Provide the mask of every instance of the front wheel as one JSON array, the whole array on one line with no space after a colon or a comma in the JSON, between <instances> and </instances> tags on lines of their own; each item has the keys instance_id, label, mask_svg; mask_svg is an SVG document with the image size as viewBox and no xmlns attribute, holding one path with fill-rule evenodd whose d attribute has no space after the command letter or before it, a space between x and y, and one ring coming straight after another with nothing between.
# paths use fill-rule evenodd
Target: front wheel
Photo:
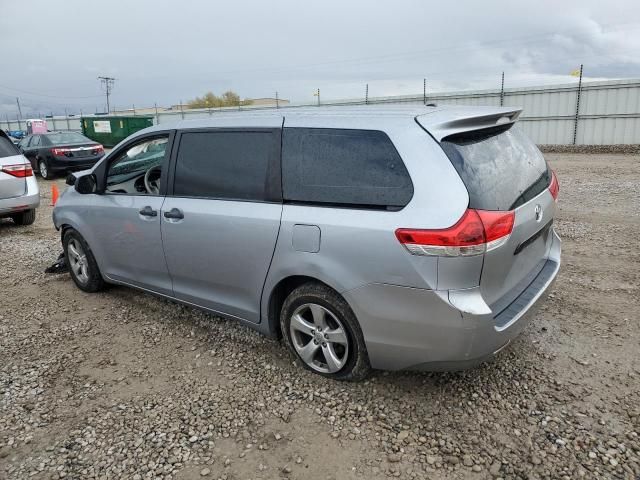
<instances>
[{"instance_id":1,"label":"front wheel","mask_svg":"<svg viewBox=\"0 0 640 480\"><path fill-rule=\"evenodd\" d=\"M86 242L79 233L71 229L65 232L63 239L63 248L71 276L75 284L83 291L92 293L100 290L104 288L104 282L101 275L96 261L91 250Z\"/></svg>"},{"instance_id":2,"label":"front wheel","mask_svg":"<svg viewBox=\"0 0 640 480\"><path fill-rule=\"evenodd\" d=\"M346 301L335 291L320 283L309 283L296 288L285 300L280 317L280 325L284 340L303 367L316 373L338 380L360 380L366 377L371 369L362 332L355 316Z\"/></svg>"}]
</instances>

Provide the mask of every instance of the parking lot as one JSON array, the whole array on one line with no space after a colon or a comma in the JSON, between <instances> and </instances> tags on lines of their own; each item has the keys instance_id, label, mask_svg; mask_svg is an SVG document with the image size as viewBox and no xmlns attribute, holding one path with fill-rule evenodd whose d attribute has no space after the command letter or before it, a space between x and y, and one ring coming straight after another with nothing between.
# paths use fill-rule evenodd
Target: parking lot
<instances>
[{"instance_id":1,"label":"parking lot","mask_svg":"<svg viewBox=\"0 0 640 480\"><path fill-rule=\"evenodd\" d=\"M563 265L553 292L524 334L491 363L464 373L376 373L362 383L339 383L302 371L281 344L239 325L129 289L114 287L93 296L79 291L67 275L44 275L61 250L59 236L51 224L50 182L39 179L43 201L35 225L19 228L4 220L0 227L0 479L109 478L343 479L400 477L425 479L544 478L638 478L640 466L640 156L629 155L546 154L560 179L560 213L555 226L563 240ZM63 178L55 181L63 189Z\"/></svg>"}]
</instances>

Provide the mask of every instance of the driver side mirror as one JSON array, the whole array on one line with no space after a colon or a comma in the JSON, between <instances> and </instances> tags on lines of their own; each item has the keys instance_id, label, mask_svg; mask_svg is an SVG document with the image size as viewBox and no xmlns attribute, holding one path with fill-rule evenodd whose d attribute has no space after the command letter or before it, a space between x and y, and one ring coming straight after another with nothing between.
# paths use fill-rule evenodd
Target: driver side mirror
<instances>
[{"instance_id":1,"label":"driver side mirror","mask_svg":"<svg viewBox=\"0 0 640 480\"><path fill-rule=\"evenodd\" d=\"M86 194L95 193L97 189L97 180L95 174L87 174L77 178L74 186L76 191L81 194Z\"/></svg>"}]
</instances>

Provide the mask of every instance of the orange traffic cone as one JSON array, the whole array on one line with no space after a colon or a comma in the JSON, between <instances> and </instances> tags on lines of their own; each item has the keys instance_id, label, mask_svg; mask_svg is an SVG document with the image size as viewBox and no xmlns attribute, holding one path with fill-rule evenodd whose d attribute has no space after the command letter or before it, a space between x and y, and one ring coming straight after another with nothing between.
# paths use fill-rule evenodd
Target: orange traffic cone
<instances>
[{"instance_id":1,"label":"orange traffic cone","mask_svg":"<svg viewBox=\"0 0 640 480\"><path fill-rule=\"evenodd\" d=\"M59 192L58 188L56 184L53 184L51 188L51 206L55 206L59 196Z\"/></svg>"}]
</instances>

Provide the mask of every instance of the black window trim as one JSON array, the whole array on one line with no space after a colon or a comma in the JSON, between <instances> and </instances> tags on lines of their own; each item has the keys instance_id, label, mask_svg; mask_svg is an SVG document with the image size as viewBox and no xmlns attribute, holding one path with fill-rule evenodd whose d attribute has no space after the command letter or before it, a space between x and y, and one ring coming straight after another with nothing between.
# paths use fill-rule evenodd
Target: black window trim
<instances>
[{"instance_id":1,"label":"black window trim","mask_svg":"<svg viewBox=\"0 0 640 480\"><path fill-rule=\"evenodd\" d=\"M284 142L284 129L324 130L333 130L351 132L378 132L383 134L388 139L390 144L398 156L407 172L411 188L411 195L405 205L401 206L395 206L371 204L328 202L304 200L292 200L284 198L284 191L283 194L283 203L288 205L309 206L323 208L337 208L357 210L368 210L386 212L396 212L401 211L411 203L415 194L415 186L411 175L407 167L404 159L398 151L392 139L386 131L380 129L370 128L355 128L325 127L285 126L283 129L282 141ZM282 156L282 148L281 150L281 158Z\"/></svg>"},{"instance_id":2,"label":"black window trim","mask_svg":"<svg viewBox=\"0 0 640 480\"><path fill-rule=\"evenodd\" d=\"M97 193L104 195L131 196L154 197L162 197L166 196L168 181L168 175L161 176L160 190L159 194L155 195L146 193L118 193L106 191L106 179L110 165L125 151L135 145L157 138L164 137L168 137L168 144L165 153L162 165L163 171L168 171L175 137L175 129L169 130L161 130L148 133L148 134L137 136L128 141L117 149L112 151L100 161L96 168L95 172L98 183Z\"/></svg>"},{"instance_id":3,"label":"black window trim","mask_svg":"<svg viewBox=\"0 0 640 480\"><path fill-rule=\"evenodd\" d=\"M282 141L282 127L203 127L201 128L187 128L181 129L176 132L176 136L171 154L171 159L169 168L168 185L166 193L166 197L202 200L212 200L234 202L263 203L274 204L282 204L282 180L281 163ZM193 196L179 195L174 195L175 177L175 171L177 163L177 158L180 142L183 134L188 133L229 133L227 132L240 133L270 133L277 136L277 142L274 142L277 151L271 152L268 168L273 181L268 187L267 195L269 195L270 199L261 200L241 198Z\"/></svg>"}]
</instances>

